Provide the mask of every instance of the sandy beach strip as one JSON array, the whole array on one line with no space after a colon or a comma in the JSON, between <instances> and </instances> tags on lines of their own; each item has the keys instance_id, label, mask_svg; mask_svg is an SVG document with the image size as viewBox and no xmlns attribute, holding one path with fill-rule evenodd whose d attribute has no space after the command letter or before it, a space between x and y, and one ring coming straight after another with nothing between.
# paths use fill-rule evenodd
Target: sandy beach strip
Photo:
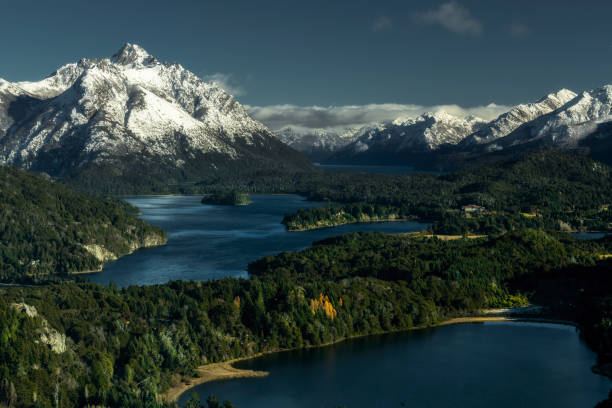
<instances>
[{"instance_id":1,"label":"sandy beach strip","mask_svg":"<svg viewBox=\"0 0 612 408\"><path fill-rule=\"evenodd\" d=\"M472 317L460 317L454 318L440 322L435 327L449 325L471 323L500 322L522 322L541 323L552 324L567 325L576 327L577 325L574 321L558 319L535 317L509 316L474 316Z\"/></svg>"},{"instance_id":2,"label":"sandy beach strip","mask_svg":"<svg viewBox=\"0 0 612 408\"><path fill-rule=\"evenodd\" d=\"M264 371L246 370L233 367L232 363L242 360L240 359L217 363L213 363L198 367L196 370L200 377L185 377L176 385L172 387L161 396L168 402L173 402L182 394L189 389L201 384L212 381L229 379L266 377L269 373Z\"/></svg>"}]
</instances>

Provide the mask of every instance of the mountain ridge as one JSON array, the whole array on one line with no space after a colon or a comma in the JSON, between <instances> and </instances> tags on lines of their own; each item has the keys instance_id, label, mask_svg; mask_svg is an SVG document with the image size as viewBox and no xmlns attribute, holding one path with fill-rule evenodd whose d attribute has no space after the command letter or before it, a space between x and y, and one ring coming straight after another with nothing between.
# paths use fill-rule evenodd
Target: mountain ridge
<instances>
[{"instance_id":1,"label":"mountain ridge","mask_svg":"<svg viewBox=\"0 0 612 408\"><path fill-rule=\"evenodd\" d=\"M445 145L455 145L482 126L486 121L476 117L460 118L443 111L437 112L427 112L414 119L405 119L399 118L390 123L385 124L367 132L355 141L349 144L332 155L330 160L338 159L345 160L349 157L365 156L366 160L386 157L393 158L406 154L414 154L427 153L437 150Z\"/></svg>"},{"instance_id":2,"label":"mountain ridge","mask_svg":"<svg viewBox=\"0 0 612 408\"><path fill-rule=\"evenodd\" d=\"M469 136L462 141L462 145L478 144L492 141L507 135L524 123L551 112L559 108L574 98L578 94L566 89L561 90L547 95L536 102L516 105L490 122L482 129Z\"/></svg>"},{"instance_id":3,"label":"mountain ridge","mask_svg":"<svg viewBox=\"0 0 612 408\"><path fill-rule=\"evenodd\" d=\"M0 162L35 171L44 172L80 187L85 173L105 173L98 175L104 179L120 179L123 172L142 179L142 183L131 181L123 187L128 190L141 191L141 185L155 186L154 190L163 191L169 183L193 182L218 172L269 169L313 170L311 163L299 153L279 142L265 126L251 118L241 104L214 83L207 83L180 65L161 63L139 46L127 43L112 57L100 60L84 59L61 67L49 76L38 82L1 82L0 93ZM109 182L107 188L113 190L113 182Z\"/></svg>"},{"instance_id":4,"label":"mountain ridge","mask_svg":"<svg viewBox=\"0 0 612 408\"><path fill-rule=\"evenodd\" d=\"M445 112L425 113L415 118L398 118L393 121L377 125L362 135L352 134L353 141L331 151L318 153L328 163L369 164L407 164L427 168L455 168L495 160L499 157L511 157L523 151L547 149L560 149L569 150L601 159L612 155L608 123L612 123L612 84L578 94L565 88L551 93L534 102L516 105L489 122L469 117L455 117ZM292 145L303 151L298 139Z\"/></svg>"}]
</instances>

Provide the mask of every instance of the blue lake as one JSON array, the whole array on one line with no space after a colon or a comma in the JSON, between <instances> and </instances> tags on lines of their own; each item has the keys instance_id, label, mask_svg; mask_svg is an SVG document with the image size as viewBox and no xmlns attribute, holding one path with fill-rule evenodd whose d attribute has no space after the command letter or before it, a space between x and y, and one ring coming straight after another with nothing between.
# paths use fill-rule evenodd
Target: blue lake
<instances>
[{"instance_id":1,"label":"blue lake","mask_svg":"<svg viewBox=\"0 0 612 408\"><path fill-rule=\"evenodd\" d=\"M606 236L606 233L594 232L589 232L585 233L572 233L572 236L579 239L592 240L598 239L602 238Z\"/></svg>"},{"instance_id":2,"label":"blue lake","mask_svg":"<svg viewBox=\"0 0 612 408\"><path fill-rule=\"evenodd\" d=\"M291 213L301 208L318 204L305 201L302 197L291 195L252 195L253 204L246 206L222 206L202 205L200 196L162 196L125 198L142 211L142 219L165 230L168 236L168 245L154 248L143 249L106 265L102 273L88 275L90 280L104 284L114 281L119 286L156 284L174 280L207 280L228 277L247 277L246 266L260 257L285 251L299 250L310 246L313 242L330 236L357 231L379 231L389 233L413 232L427 228L429 224L413 222L391 222L364 224L354 224L303 232L287 232L281 222L285 213Z\"/></svg>"},{"instance_id":3,"label":"blue lake","mask_svg":"<svg viewBox=\"0 0 612 408\"><path fill-rule=\"evenodd\" d=\"M193 389L204 402L211 393L221 400L230 400L239 408L338 408L374 407L387 408L402 407L437 408L456 407L485 408L550 407L561 408L592 407L607 396L611 383L609 379L592 373L590 367L596 362L595 354L588 349L571 326L523 323L488 323L484 324L465 324L355 339L323 348L284 352L238 363L236 367L270 371L270 376L263 378L228 380L202 384ZM191 392L186 392L179 401L183 406Z\"/></svg>"}]
</instances>

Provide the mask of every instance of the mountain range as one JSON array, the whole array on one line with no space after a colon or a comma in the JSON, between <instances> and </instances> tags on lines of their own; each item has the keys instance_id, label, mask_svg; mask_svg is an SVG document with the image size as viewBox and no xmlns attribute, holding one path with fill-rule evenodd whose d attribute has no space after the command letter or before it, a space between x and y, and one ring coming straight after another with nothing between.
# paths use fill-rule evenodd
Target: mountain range
<instances>
[{"instance_id":1,"label":"mountain range","mask_svg":"<svg viewBox=\"0 0 612 408\"><path fill-rule=\"evenodd\" d=\"M437 150L447 145L456 145L469 135L482 128L486 122L478 117L459 118L442 111L434 113L426 113L414 119L405 119L399 118L392 122L369 130L360 135L355 141L338 150L333 157L340 158L374 158L386 161L391 156L397 156Z\"/></svg>"},{"instance_id":2,"label":"mountain range","mask_svg":"<svg viewBox=\"0 0 612 408\"><path fill-rule=\"evenodd\" d=\"M589 155L597 159L610 162L612 155L612 85L577 94L565 88L546 96L535 102L515 106L492 121L487 121L474 117L459 118L442 111L424 114L414 119L399 118L391 122L367 126L333 139L331 135L327 135L325 144L319 143L316 160L328 162L360 164L384 164L395 163L410 164L422 167L460 167L476 162L514 155L527 151L545 149L563 149ZM319 141L306 133L301 138L296 135L289 141L283 134L279 138L312 158L312 143Z\"/></svg>"},{"instance_id":3,"label":"mountain range","mask_svg":"<svg viewBox=\"0 0 612 408\"><path fill-rule=\"evenodd\" d=\"M309 158L314 161L325 160L333 153L358 139L364 132L363 128L347 128L340 131L328 129L319 129L299 128L290 126L286 126L274 132L275 136L284 143L293 148L303 153ZM375 125L365 127L371 130Z\"/></svg>"},{"instance_id":4,"label":"mountain range","mask_svg":"<svg viewBox=\"0 0 612 408\"><path fill-rule=\"evenodd\" d=\"M240 103L214 83L207 83L180 65L161 63L139 46L128 43L109 59L85 59L63 66L46 78L37 82L8 82L0 79L0 162L48 175L86 190L122 192L164 191L171 185L194 182L228 172L243 173L258 170L312 170L312 165L304 156L281 142L262 124L252 119Z\"/></svg>"},{"instance_id":5,"label":"mountain range","mask_svg":"<svg viewBox=\"0 0 612 408\"><path fill-rule=\"evenodd\" d=\"M263 171L281 174L315 170L309 159L323 162L361 164L407 164L423 168L454 168L541 149L562 149L575 151L608 162L612 160L612 85L578 94L566 89L548 95L538 101L515 106L490 122L476 117L457 117L442 111L424 114L415 118L400 117L387 123L372 123L365 126L340 130L283 128L274 133L261 123L252 118L238 101L214 83L205 82L179 64L162 63L139 46L127 43L109 59L83 59L63 66L49 76L37 82L10 82L0 79L0 162L43 174L82 190L109 193L181 192L181 186L227 178L251 180Z\"/></svg>"}]
</instances>

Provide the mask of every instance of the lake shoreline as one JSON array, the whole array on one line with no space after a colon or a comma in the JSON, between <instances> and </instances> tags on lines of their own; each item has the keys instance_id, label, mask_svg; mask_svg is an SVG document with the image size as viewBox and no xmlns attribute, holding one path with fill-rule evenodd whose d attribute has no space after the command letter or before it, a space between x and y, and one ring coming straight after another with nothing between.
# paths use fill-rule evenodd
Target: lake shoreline
<instances>
[{"instance_id":1,"label":"lake shoreline","mask_svg":"<svg viewBox=\"0 0 612 408\"><path fill-rule=\"evenodd\" d=\"M333 223L329 225L325 225L309 227L299 228L292 228L290 229L285 225L287 232L298 232L318 230L346 225L357 224L369 224L391 222L413 222L425 224L430 223L427 221L411 218L389 218L387 219L375 219L354 221L350 221L339 223Z\"/></svg>"},{"instance_id":2,"label":"lake shoreline","mask_svg":"<svg viewBox=\"0 0 612 408\"><path fill-rule=\"evenodd\" d=\"M116 257L104 260L100 260L100 264L97 268L84 270L71 271L67 274L72 275L86 275L99 274L104 272L104 267L108 264L116 261L122 258L130 255L142 249L154 248L164 246L168 244L168 239L166 235L162 235L161 240L150 243L139 244L137 247L132 248L126 253L122 255L118 255L112 254Z\"/></svg>"},{"instance_id":3,"label":"lake shoreline","mask_svg":"<svg viewBox=\"0 0 612 408\"><path fill-rule=\"evenodd\" d=\"M410 237L411 238L435 238L444 241L448 241L462 239L475 239L488 238L488 235L477 235L473 234L461 235L436 234L427 233L427 229L423 231L420 231L408 233L399 233L395 235Z\"/></svg>"},{"instance_id":4,"label":"lake shoreline","mask_svg":"<svg viewBox=\"0 0 612 408\"><path fill-rule=\"evenodd\" d=\"M397 218L377 219L363 220L349 221L336 223L332 222L328 225L312 226L296 228L290 228L284 223L285 227L288 232L298 232L319 230L328 228L332 228L345 225L358 224L385 223L383 222L413 222L432 225L435 223L431 220L427 220L418 218L407 218ZM570 234L611 234L611 231L571 230L559 232L566 232Z\"/></svg>"},{"instance_id":5,"label":"lake shoreline","mask_svg":"<svg viewBox=\"0 0 612 408\"><path fill-rule=\"evenodd\" d=\"M175 402L183 393L196 386L208 382L230 379L249 378L259 378L268 376L270 372L240 369L233 367L232 364L236 362L249 359L247 358L240 358L222 362L208 364L195 368L200 377L185 377L176 385L170 388L169 390L162 394L162 398L168 402ZM255 358L260 356L248 357Z\"/></svg>"},{"instance_id":6,"label":"lake shoreline","mask_svg":"<svg viewBox=\"0 0 612 408\"><path fill-rule=\"evenodd\" d=\"M201 376L196 378L186 377L181 379L179 383L160 395L166 402L176 402L182 394L198 385L213 381L244 378L259 378L268 376L270 372L240 369L233 367L234 363L251 360L268 355L285 352L298 350L318 348L329 346L354 339L376 335L381 335L433 328L461 324L467 324L493 322L507 322L514 323L527 322L566 325L577 327L577 323L573 321L540 317L496 316L479 315L477 316L455 317L430 326L419 326L404 330L394 330L378 333L365 334L346 337L333 342L317 345L311 345L299 348L284 349L262 352L249 356L232 359L225 362L212 363L200 366L196 370Z\"/></svg>"}]
</instances>

